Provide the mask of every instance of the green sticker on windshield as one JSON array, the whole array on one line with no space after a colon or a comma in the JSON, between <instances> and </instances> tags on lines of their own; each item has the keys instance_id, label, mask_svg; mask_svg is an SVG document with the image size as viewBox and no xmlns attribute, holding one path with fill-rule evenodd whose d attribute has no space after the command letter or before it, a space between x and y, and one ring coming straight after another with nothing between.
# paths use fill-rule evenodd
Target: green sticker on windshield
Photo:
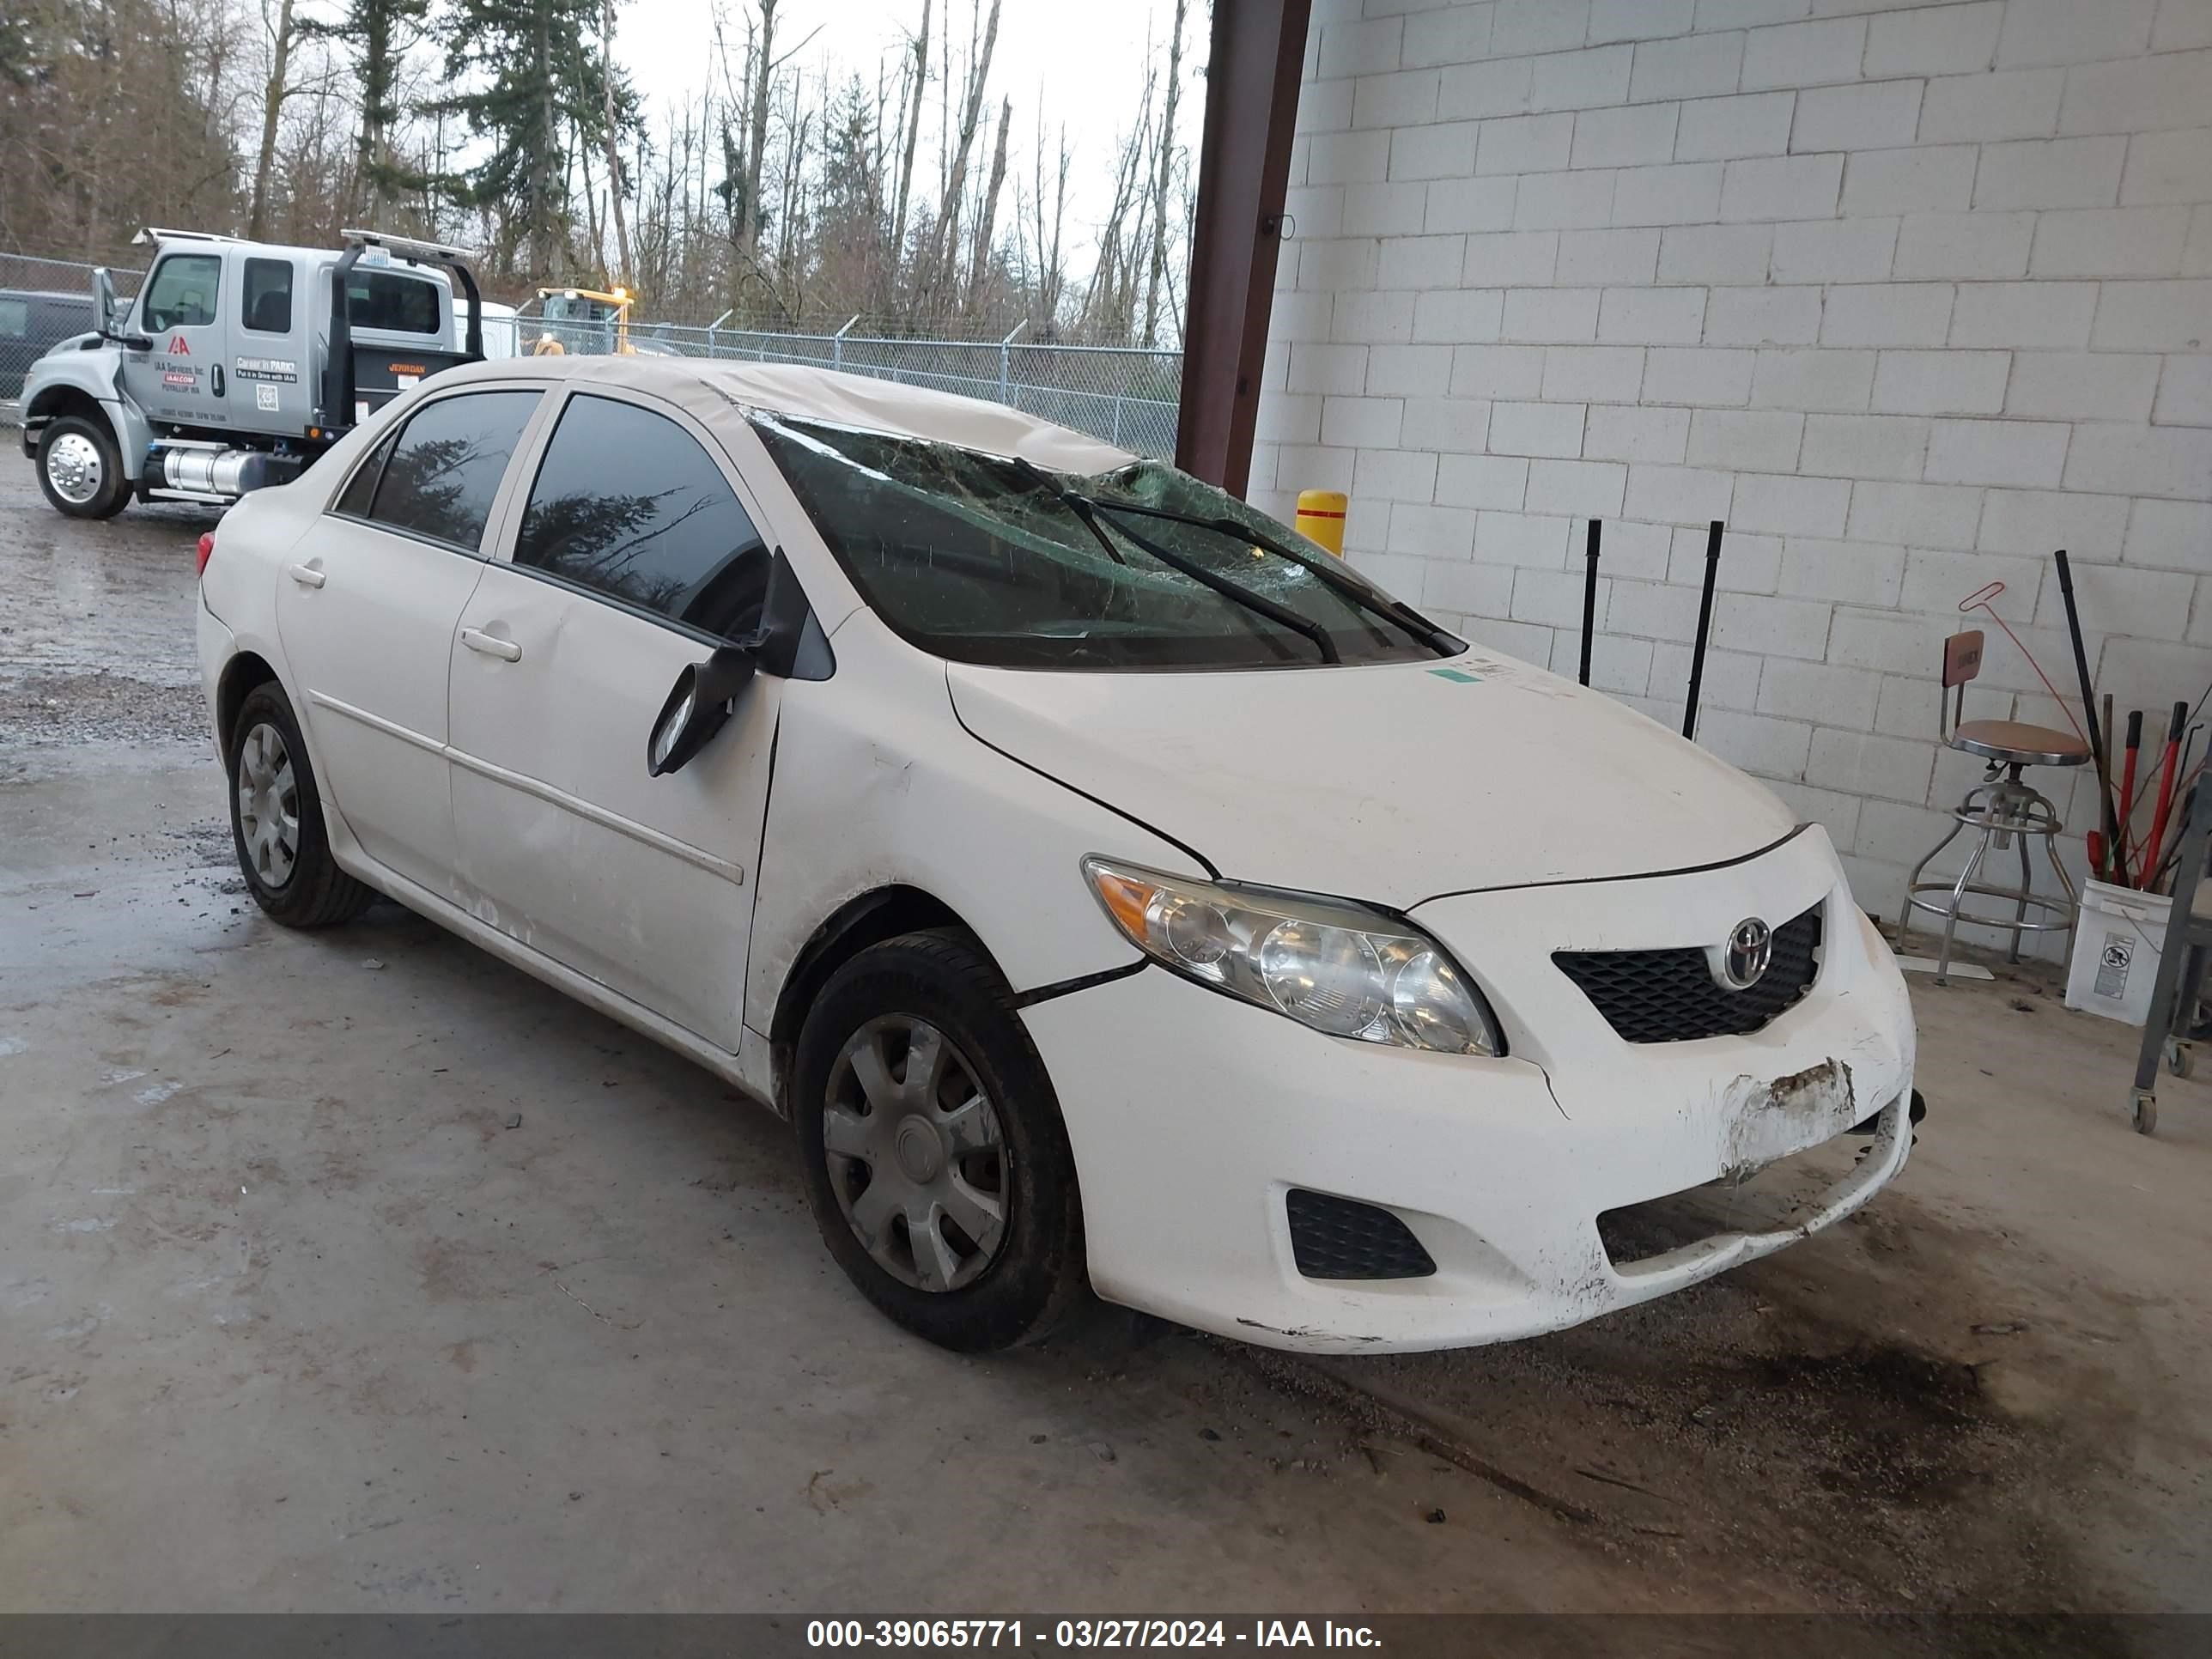
<instances>
[{"instance_id":1,"label":"green sticker on windshield","mask_svg":"<svg viewBox=\"0 0 2212 1659\"><path fill-rule=\"evenodd\" d=\"M1437 667L1428 671L1432 676L1457 684L1481 684L1481 678L1460 670L1448 667Z\"/></svg>"}]
</instances>

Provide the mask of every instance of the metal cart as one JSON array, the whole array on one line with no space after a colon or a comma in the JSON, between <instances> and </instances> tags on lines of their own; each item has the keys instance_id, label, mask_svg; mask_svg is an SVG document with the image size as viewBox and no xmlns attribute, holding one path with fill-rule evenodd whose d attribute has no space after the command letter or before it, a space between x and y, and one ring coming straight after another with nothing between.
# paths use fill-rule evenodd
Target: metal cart
<instances>
[{"instance_id":1,"label":"metal cart","mask_svg":"<svg viewBox=\"0 0 2212 1659\"><path fill-rule=\"evenodd\" d=\"M2212 787L2197 787L2191 793L2175 876L2172 912L2138 1059L2131 1098L2131 1121L2139 1133L2154 1133L2157 1121L2155 1087L2161 1064L2177 1076L2190 1075L2194 1048L2191 1037L2212 939L2212 884L2203 882L2209 846L2212 846Z\"/></svg>"}]
</instances>

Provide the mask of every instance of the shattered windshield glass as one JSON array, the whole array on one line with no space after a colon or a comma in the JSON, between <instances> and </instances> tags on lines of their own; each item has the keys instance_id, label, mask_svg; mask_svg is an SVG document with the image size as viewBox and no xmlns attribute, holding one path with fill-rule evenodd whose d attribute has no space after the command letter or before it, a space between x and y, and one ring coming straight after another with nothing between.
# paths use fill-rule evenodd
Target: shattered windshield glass
<instances>
[{"instance_id":1,"label":"shattered windshield glass","mask_svg":"<svg viewBox=\"0 0 2212 1659\"><path fill-rule=\"evenodd\" d=\"M1001 666L1082 669L1230 669L1432 659L1442 652L1428 624L1312 544L1231 496L1161 463L1143 460L1093 477L1044 472L1021 462L954 446L783 416L755 416L754 427L860 595L895 631L922 649L953 660ZM1327 578L1258 540L1331 564ZM1246 533L1231 535L1211 522L1228 520Z\"/></svg>"}]
</instances>

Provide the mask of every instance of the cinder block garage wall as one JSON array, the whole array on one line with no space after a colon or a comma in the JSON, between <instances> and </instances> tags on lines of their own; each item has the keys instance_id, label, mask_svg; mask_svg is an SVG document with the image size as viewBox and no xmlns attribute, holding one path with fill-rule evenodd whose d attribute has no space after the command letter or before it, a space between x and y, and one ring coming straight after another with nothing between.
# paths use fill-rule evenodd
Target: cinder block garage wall
<instances>
[{"instance_id":1,"label":"cinder block garage wall","mask_svg":"<svg viewBox=\"0 0 2212 1659\"><path fill-rule=\"evenodd\" d=\"M2050 550L2071 550L2093 669L2124 708L2197 697L2212 671L2212 0L1315 0L1254 476L1255 501L1285 513L1300 487L1348 489L1347 550L1355 563L1500 649L1573 673L1581 605L1582 519L1607 520L1595 684L1679 726L1709 518L1729 522L1698 737L1828 828L1868 908L1894 916L1907 873L1979 766L1937 747L1935 668L1964 595L2002 580L2001 611L2069 696L2075 683ZM2063 724L2025 659L1992 629L1987 670L1967 713ZM2075 835L2094 821L2091 789L2043 770Z\"/></svg>"}]
</instances>

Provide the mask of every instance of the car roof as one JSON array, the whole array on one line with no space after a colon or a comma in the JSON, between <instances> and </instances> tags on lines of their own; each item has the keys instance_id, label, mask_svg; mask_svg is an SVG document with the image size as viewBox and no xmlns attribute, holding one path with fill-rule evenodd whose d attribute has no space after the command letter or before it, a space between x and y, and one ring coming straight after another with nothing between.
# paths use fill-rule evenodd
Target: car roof
<instances>
[{"instance_id":1,"label":"car roof","mask_svg":"<svg viewBox=\"0 0 2212 1659\"><path fill-rule=\"evenodd\" d=\"M679 406L710 427L737 411L799 417L1021 458L1049 470L1087 475L1114 470L1138 459L1133 453L1000 404L868 376L807 366L658 356L572 354L500 359L447 372L435 384L447 387L459 381L547 379L585 381L647 392Z\"/></svg>"}]
</instances>

